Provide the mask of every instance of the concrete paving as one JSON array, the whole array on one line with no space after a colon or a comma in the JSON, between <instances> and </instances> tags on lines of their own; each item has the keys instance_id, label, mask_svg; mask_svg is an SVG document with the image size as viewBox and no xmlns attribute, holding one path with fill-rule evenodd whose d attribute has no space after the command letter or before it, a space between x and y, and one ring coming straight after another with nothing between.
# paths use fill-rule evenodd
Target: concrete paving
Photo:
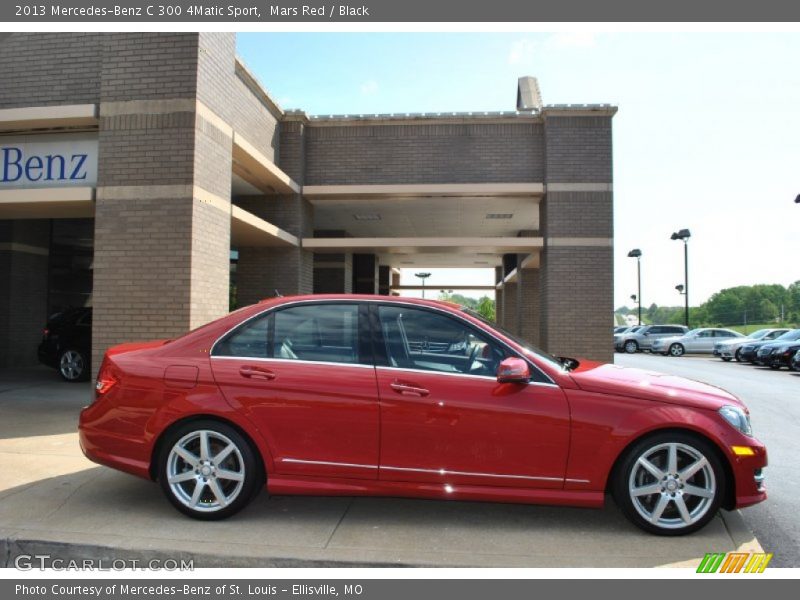
<instances>
[{"instance_id":1,"label":"concrete paving","mask_svg":"<svg viewBox=\"0 0 800 600\"><path fill-rule=\"evenodd\" d=\"M611 502L602 510L498 504L378 498L269 497L263 492L245 511L227 521L208 523L194 521L176 512L155 484L93 464L80 455L75 428L78 411L89 396L89 384L65 384L48 370L0 374L0 552L10 567L16 554L42 552L61 558L147 559L158 558L195 558L195 566L366 566L621 567L695 566L706 552L760 551L760 545L737 512L724 512L699 533L681 538L661 538L643 533L627 522Z\"/></svg>"}]
</instances>

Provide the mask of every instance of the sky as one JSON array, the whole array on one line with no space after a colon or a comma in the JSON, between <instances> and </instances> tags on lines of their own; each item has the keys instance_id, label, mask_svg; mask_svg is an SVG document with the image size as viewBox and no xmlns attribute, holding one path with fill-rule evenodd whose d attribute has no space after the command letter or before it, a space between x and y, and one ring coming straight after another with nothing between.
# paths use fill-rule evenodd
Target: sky
<instances>
[{"instance_id":1,"label":"sky","mask_svg":"<svg viewBox=\"0 0 800 600\"><path fill-rule=\"evenodd\" d=\"M615 276L615 306L631 305L630 295L636 293L636 261L626 256L632 248L642 249L642 304L679 305L684 302L674 287L684 280L682 242L669 240L671 232L688 227L690 304L697 305L722 288L759 283L789 284L800 279L800 205L793 202L800 192L800 33L611 33L569 32L563 33L245 33L238 36L238 53L283 108L300 108L311 114L515 110L517 77L529 74L538 78L544 103L610 103L620 107L613 121ZM467 273L431 270L430 287L492 277L486 271ZM414 284L413 273L403 273L403 283Z\"/></svg>"}]
</instances>

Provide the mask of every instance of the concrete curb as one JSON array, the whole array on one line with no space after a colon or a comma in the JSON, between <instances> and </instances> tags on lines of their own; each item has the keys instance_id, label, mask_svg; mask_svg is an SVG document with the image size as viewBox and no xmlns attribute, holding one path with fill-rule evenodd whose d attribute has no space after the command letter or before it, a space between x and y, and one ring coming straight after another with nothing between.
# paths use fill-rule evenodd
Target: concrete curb
<instances>
[{"instance_id":1,"label":"concrete curb","mask_svg":"<svg viewBox=\"0 0 800 600\"><path fill-rule=\"evenodd\" d=\"M43 540L7 538L0 540L0 551L3 557L2 568L15 568L15 559L19 556L46 555L53 559L65 561L91 559L109 567L116 561L138 562L145 565L151 561L175 560L179 562L192 560L195 568L230 568L234 567L253 568L386 568L431 567L435 565L427 564L404 564L384 562L368 562L266 557L242 556L221 556L181 551L166 552L152 549L135 550L91 544L71 543Z\"/></svg>"}]
</instances>

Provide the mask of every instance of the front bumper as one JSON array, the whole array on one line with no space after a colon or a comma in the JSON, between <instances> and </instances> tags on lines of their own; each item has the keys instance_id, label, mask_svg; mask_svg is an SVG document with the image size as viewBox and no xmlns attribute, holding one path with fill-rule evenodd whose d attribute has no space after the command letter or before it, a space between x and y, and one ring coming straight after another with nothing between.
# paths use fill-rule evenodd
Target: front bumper
<instances>
[{"instance_id":1,"label":"front bumper","mask_svg":"<svg viewBox=\"0 0 800 600\"><path fill-rule=\"evenodd\" d=\"M742 508L756 504L767 499L767 490L765 482L765 469L768 463L767 448L755 438L750 438L747 446L753 450L753 455L739 456L733 455L730 460L735 482L735 508Z\"/></svg>"}]
</instances>

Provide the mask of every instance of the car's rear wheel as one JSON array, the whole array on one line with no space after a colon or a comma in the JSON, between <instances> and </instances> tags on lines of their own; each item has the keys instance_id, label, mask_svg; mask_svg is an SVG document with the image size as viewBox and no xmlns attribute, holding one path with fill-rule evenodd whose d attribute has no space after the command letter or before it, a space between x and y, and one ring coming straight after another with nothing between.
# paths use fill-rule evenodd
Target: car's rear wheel
<instances>
[{"instance_id":1,"label":"car's rear wheel","mask_svg":"<svg viewBox=\"0 0 800 600\"><path fill-rule=\"evenodd\" d=\"M164 441L158 467L158 477L162 490L173 505L182 512L194 518L204 520L219 520L230 516L243 509L256 494L263 482L263 475L254 451L249 442L234 428L224 423L203 420L188 423L171 432Z\"/></svg>"},{"instance_id":2,"label":"car's rear wheel","mask_svg":"<svg viewBox=\"0 0 800 600\"><path fill-rule=\"evenodd\" d=\"M685 355L685 349L683 345L679 343L673 343L669 348L669 353L671 356L678 357Z\"/></svg>"},{"instance_id":3,"label":"car's rear wheel","mask_svg":"<svg viewBox=\"0 0 800 600\"><path fill-rule=\"evenodd\" d=\"M741 356L741 350L739 349L737 349L734 356L737 362L742 362L743 360Z\"/></svg>"},{"instance_id":4,"label":"car's rear wheel","mask_svg":"<svg viewBox=\"0 0 800 600\"><path fill-rule=\"evenodd\" d=\"M731 357L721 356L722 360L726 362L730 362L732 360Z\"/></svg>"},{"instance_id":5,"label":"car's rear wheel","mask_svg":"<svg viewBox=\"0 0 800 600\"><path fill-rule=\"evenodd\" d=\"M634 340L627 340L624 345L624 349L626 353L636 353L639 349L638 343Z\"/></svg>"},{"instance_id":6,"label":"car's rear wheel","mask_svg":"<svg viewBox=\"0 0 800 600\"><path fill-rule=\"evenodd\" d=\"M67 348L59 355L58 367L59 373L65 381L72 382L86 381L89 377L89 367L87 358L83 352L72 348Z\"/></svg>"},{"instance_id":7,"label":"car's rear wheel","mask_svg":"<svg viewBox=\"0 0 800 600\"><path fill-rule=\"evenodd\" d=\"M615 473L613 484L613 493L615 500L626 517L643 530L660 535L673 536L691 533L704 527L718 511L725 491L725 473L720 459L710 443L696 436L680 432L666 432L645 439L636 444L627 452Z\"/></svg>"}]
</instances>

